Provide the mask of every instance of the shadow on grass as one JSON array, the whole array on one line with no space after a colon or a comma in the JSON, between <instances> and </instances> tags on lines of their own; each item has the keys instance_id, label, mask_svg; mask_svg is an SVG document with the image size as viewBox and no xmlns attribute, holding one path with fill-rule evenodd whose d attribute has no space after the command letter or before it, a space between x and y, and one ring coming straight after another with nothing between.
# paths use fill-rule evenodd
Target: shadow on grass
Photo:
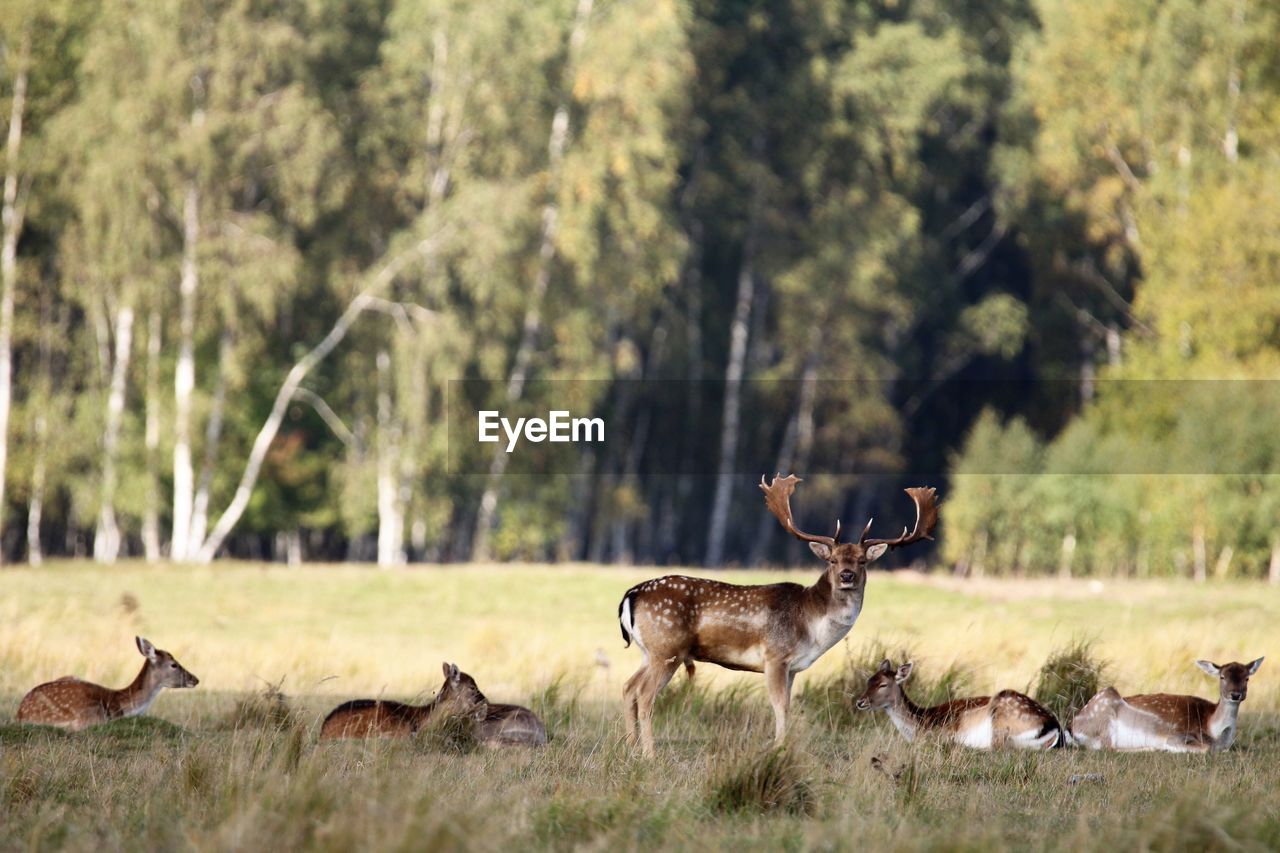
<instances>
[{"instance_id":1,"label":"shadow on grass","mask_svg":"<svg viewBox=\"0 0 1280 853\"><path fill-rule=\"evenodd\" d=\"M35 743L46 744L52 741L65 741L73 739L106 743L117 746L148 748L157 740L171 741L180 739L190 734L185 728L156 717L141 716L121 719L89 727L79 732L73 732L51 726L12 722L0 724L0 744L13 745Z\"/></svg>"}]
</instances>

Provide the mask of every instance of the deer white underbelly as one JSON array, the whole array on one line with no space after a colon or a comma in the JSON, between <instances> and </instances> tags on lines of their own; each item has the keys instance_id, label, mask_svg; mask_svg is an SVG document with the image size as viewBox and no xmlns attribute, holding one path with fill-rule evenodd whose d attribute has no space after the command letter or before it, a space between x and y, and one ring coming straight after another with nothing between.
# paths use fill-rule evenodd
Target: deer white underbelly
<instances>
[{"instance_id":1,"label":"deer white underbelly","mask_svg":"<svg viewBox=\"0 0 1280 853\"><path fill-rule=\"evenodd\" d=\"M991 749L993 740L993 720L989 713L981 716L971 724L959 730L954 734L953 738L956 743L969 747L979 749Z\"/></svg>"}]
</instances>

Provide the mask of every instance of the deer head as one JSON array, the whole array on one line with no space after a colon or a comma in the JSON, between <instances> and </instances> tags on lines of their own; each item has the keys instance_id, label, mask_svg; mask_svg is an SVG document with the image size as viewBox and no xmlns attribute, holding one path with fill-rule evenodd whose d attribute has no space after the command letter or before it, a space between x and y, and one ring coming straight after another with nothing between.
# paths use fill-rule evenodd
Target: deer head
<instances>
[{"instance_id":1,"label":"deer head","mask_svg":"<svg viewBox=\"0 0 1280 853\"><path fill-rule=\"evenodd\" d=\"M901 686L911 675L913 664L908 662L895 669L889 659L884 659L877 670L868 679L866 689L863 694L855 703L855 707L860 710L881 710L893 707L903 690Z\"/></svg>"},{"instance_id":2,"label":"deer head","mask_svg":"<svg viewBox=\"0 0 1280 853\"><path fill-rule=\"evenodd\" d=\"M445 681L434 701L434 708L449 716L469 716L480 721L486 715L488 708L487 700L474 680L470 675L460 671L457 665L446 662L442 665Z\"/></svg>"},{"instance_id":3,"label":"deer head","mask_svg":"<svg viewBox=\"0 0 1280 853\"><path fill-rule=\"evenodd\" d=\"M162 687L179 688L186 688L198 685L199 679L183 667L169 652L157 649L152 643L138 635L135 639L138 650L147 659L147 667L156 684Z\"/></svg>"},{"instance_id":4,"label":"deer head","mask_svg":"<svg viewBox=\"0 0 1280 853\"><path fill-rule=\"evenodd\" d=\"M1246 698L1249 677L1256 673L1264 659L1259 658L1248 664L1233 662L1220 666L1206 660L1197 660L1196 665L1207 674L1219 678L1220 684L1220 696L1222 701L1238 703Z\"/></svg>"},{"instance_id":5,"label":"deer head","mask_svg":"<svg viewBox=\"0 0 1280 853\"><path fill-rule=\"evenodd\" d=\"M914 528L910 533L904 528L902 535L894 539L872 539L869 535L873 519L868 521L858 541L840 543L841 523L836 521L834 536L808 534L798 529L794 523L788 501L801 479L793 475L783 478L776 474L771 483L766 484L763 477L759 486L765 494L767 507L778 519L785 530L797 538L807 542L814 554L828 563L827 575L832 588L840 590L861 590L865 584L867 564L881 557L889 550L931 538L938 519L936 490L928 487L918 487L905 490L916 505L916 519Z\"/></svg>"}]
</instances>

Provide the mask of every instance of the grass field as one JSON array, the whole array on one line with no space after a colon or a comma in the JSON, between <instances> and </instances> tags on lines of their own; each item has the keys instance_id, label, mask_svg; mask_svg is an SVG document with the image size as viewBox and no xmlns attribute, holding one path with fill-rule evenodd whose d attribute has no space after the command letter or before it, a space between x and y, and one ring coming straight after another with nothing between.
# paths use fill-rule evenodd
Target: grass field
<instances>
[{"instance_id":1,"label":"grass field","mask_svg":"<svg viewBox=\"0 0 1280 853\"><path fill-rule=\"evenodd\" d=\"M1280 654L1280 590L1246 584L995 582L969 584L909 575L872 575L862 617L847 640L797 679L798 711L786 751L769 750L772 719L759 678L701 666L691 688L679 674L659 705L657 761L638 760L622 743L620 685L639 663L639 652L623 648L615 616L620 593L653 570L503 566L382 572L359 568L286 569L242 564L192 569L66 565L0 571L0 849L344 849L648 848L1020 848L1275 849L1280 835L1280 656L1263 665L1242 708L1240 737L1230 753L1207 756L1085 753L976 753L933 743L905 744L883 716L857 715L846 697L861 667L881 649L911 654L923 691L940 681L977 693L1034 687L1038 668L1055 649L1088 638L1121 692L1164 690L1214 696L1217 685L1191 665L1198 656L1222 662ZM317 744L318 721L338 701L363 695L424 700L439 686L444 659L473 674L491 699L531 704L544 715L554 740L541 752L475 750L457 733L433 732L409 742ZM141 665L131 637L141 632L202 678L198 689L163 693L148 716L73 735L12 723L18 700L33 684L68 674L121 687ZM729 580L811 580L807 573L721 574ZM276 683L288 697L287 713L254 698Z\"/></svg>"}]
</instances>

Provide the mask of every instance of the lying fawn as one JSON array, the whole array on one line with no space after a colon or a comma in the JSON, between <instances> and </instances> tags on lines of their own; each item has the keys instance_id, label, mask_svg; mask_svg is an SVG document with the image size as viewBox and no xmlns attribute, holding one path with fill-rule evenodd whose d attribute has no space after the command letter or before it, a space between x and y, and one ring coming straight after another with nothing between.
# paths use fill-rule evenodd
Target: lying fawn
<instances>
[{"instance_id":1,"label":"lying fawn","mask_svg":"<svg viewBox=\"0 0 1280 853\"><path fill-rule=\"evenodd\" d=\"M388 700L361 699L345 702L330 712L323 722L320 734L321 739L353 737L406 737L415 734L432 718L455 717L470 717L478 722L487 714L487 702L472 677L460 671L456 664L443 663L445 682L433 700L422 707Z\"/></svg>"},{"instance_id":2,"label":"lying fawn","mask_svg":"<svg viewBox=\"0 0 1280 853\"><path fill-rule=\"evenodd\" d=\"M1246 697L1249 678L1258 671L1263 657L1246 664L1235 662L1220 666L1204 659L1195 662L1206 674L1219 678L1220 700L1216 703L1190 695L1152 694L1123 697L1111 686L1095 695L1076 715L1071 724L1071 734L1080 745L1095 749L1138 750L1157 750L1175 752L1205 752L1227 750L1235 740L1240 705Z\"/></svg>"},{"instance_id":3,"label":"lying fawn","mask_svg":"<svg viewBox=\"0 0 1280 853\"><path fill-rule=\"evenodd\" d=\"M75 730L121 718L142 715L165 687L184 688L196 686L200 681L180 664L169 652L157 649L145 638L135 637L137 648L146 659L141 670L132 683L123 689L115 690L69 676L34 687L21 701L17 714L18 722L49 725Z\"/></svg>"},{"instance_id":4,"label":"lying fawn","mask_svg":"<svg viewBox=\"0 0 1280 853\"><path fill-rule=\"evenodd\" d=\"M1066 739L1058 721L1049 710L1024 694L1005 689L994 695L961 699L926 708L915 705L905 693L903 684L911 675L913 665L910 661L895 669L887 658L868 680L866 691L855 703L859 710L886 710L895 726L909 742L921 734L936 733L961 745L981 749L1005 746L1041 750L1065 745Z\"/></svg>"},{"instance_id":5,"label":"lying fawn","mask_svg":"<svg viewBox=\"0 0 1280 853\"><path fill-rule=\"evenodd\" d=\"M768 508L787 532L806 543L827 566L812 586L785 583L745 586L701 578L670 576L644 582L626 591L617 609L623 638L628 646L634 641L644 655L642 666L625 684L624 701L628 739L634 743L637 733L645 755L654 755L652 715L656 697L683 663L692 674L692 661L708 661L729 669L763 672L775 717L775 740L784 738L793 679L848 634L861 611L868 563L881 557L888 550L931 538L938 519L934 488L907 489L917 508L914 530L893 539L869 539L870 520L857 541L841 543L839 522L833 536L808 534L795 527L788 501L800 479L776 476L770 484L760 483Z\"/></svg>"},{"instance_id":6,"label":"lying fawn","mask_svg":"<svg viewBox=\"0 0 1280 853\"><path fill-rule=\"evenodd\" d=\"M432 701L421 707L392 701L366 699L349 701L337 707L325 719L319 736L323 739L350 737L406 737L418 733L430 720L454 717L469 717L476 722L475 735L477 740L488 746L526 745L540 746L548 742L545 727L533 712L520 706L489 703L472 677L460 671L455 664L443 663L445 683Z\"/></svg>"}]
</instances>

